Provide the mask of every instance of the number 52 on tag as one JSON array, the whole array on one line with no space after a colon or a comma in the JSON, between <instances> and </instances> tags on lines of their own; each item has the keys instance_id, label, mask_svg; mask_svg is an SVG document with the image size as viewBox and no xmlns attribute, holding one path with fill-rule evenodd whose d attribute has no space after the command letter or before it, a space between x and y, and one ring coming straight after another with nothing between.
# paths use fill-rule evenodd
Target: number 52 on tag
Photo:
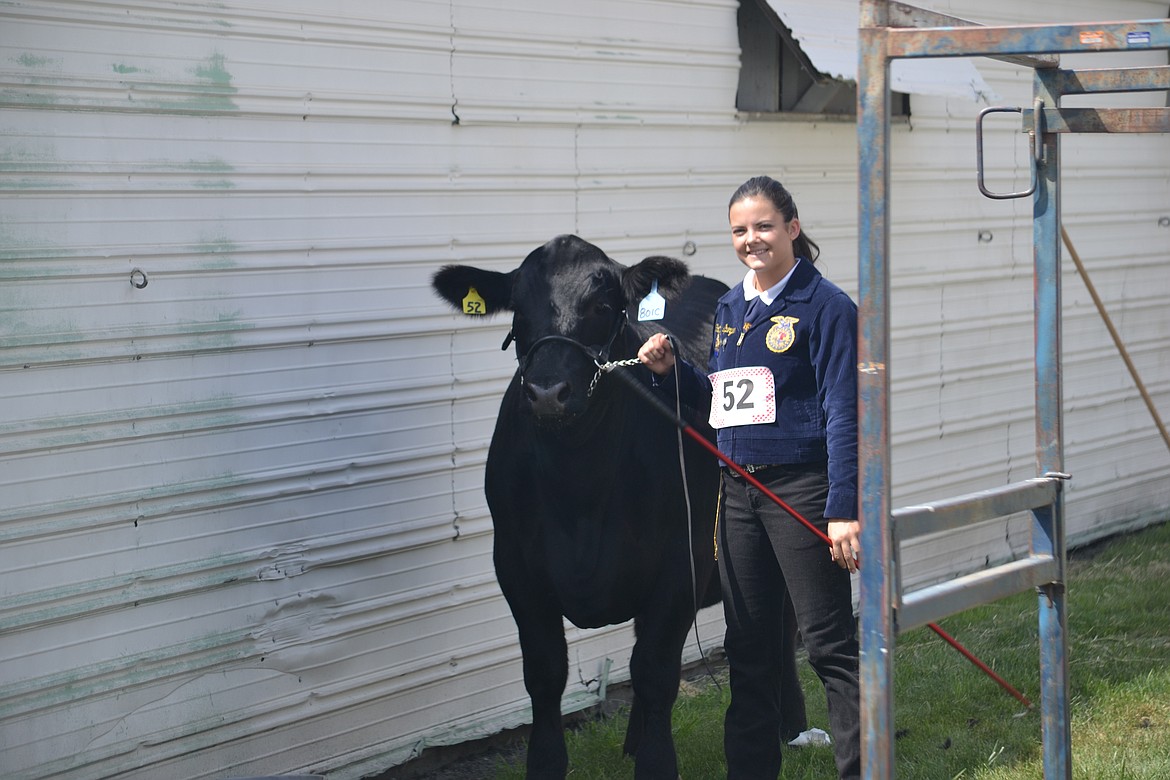
<instances>
[{"instance_id":1,"label":"number 52 on tag","mask_svg":"<svg viewBox=\"0 0 1170 780\"><path fill-rule=\"evenodd\" d=\"M776 422L775 380L771 370L766 367L742 367L722 371L709 375L712 386L712 399L710 421L712 427L718 429L727 427Z\"/></svg>"}]
</instances>

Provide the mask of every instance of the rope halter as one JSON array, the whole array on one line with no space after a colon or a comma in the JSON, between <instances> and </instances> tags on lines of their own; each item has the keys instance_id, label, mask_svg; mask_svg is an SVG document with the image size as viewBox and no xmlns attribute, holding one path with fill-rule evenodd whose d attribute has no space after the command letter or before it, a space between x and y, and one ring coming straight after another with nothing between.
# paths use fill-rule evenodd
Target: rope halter
<instances>
[{"instance_id":1,"label":"rope halter","mask_svg":"<svg viewBox=\"0 0 1170 780\"><path fill-rule=\"evenodd\" d=\"M557 334L545 336L537 339L519 359L520 379L522 386L525 381L524 376L534 353L540 347L552 342L561 342L580 349L595 365L597 370L590 383L586 396L591 398L602 375L611 371L618 367L636 365L640 362L636 357L617 361L609 361L609 354L618 336L626 325L628 318L623 310L622 316L616 318L607 342L600 350L595 351L586 345L570 337ZM500 349L506 350L514 339L514 333L509 331Z\"/></svg>"}]
</instances>

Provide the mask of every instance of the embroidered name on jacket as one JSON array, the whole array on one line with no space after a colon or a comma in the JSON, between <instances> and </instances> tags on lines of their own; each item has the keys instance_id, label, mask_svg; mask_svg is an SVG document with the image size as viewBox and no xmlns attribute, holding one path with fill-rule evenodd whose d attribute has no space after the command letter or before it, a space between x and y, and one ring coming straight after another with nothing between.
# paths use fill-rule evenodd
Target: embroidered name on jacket
<instances>
[{"instance_id":1,"label":"embroidered name on jacket","mask_svg":"<svg viewBox=\"0 0 1170 780\"><path fill-rule=\"evenodd\" d=\"M799 322L799 318L784 316L777 316L769 319L774 323L766 335L766 345L772 352L779 353L785 352L794 344L796 335L794 327L795 323Z\"/></svg>"},{"instance_id":2,"label":"embroidered name on jacket","mask_svg":"<svg viewBox=\"0 0 1170 780\"><path fill-rule=\"evenodd\" d=\"M735 328L725 324L717 324L714 332L713 349L716 354L720 353L727 343L729 337L733 335L737 332Z\"/></svg>"}]
</instances>

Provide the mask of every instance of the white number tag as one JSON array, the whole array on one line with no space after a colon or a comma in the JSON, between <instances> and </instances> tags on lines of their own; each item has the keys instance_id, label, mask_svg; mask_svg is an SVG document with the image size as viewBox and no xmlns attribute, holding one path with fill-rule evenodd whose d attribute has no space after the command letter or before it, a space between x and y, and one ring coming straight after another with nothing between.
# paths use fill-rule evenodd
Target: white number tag
<instances>
[{"instance_id":1,"label":"white number tag","mask_svg":"<svg viewBox=\"0 0 1170 780\"><path fill-rule=\"evenodd\" d=\"M658 280L653 280L651 290L639 304L638 315L639 321L652 321L664 319L665 306L666 302L662 295L658 292Z\"/></svg>"},{"instance_id":2,"label":"white number tag","mask_svg":"<svg viewBox=\"0 0 1170 780\"><path fill-rule=\"evenodd\" d=\"M718 429L726 427L776 422L776 403L774 378L771 370L765 367L744 367L725 370L709 375L713 392L710 417L711 427Z\"/></svg>"}]
</instances>

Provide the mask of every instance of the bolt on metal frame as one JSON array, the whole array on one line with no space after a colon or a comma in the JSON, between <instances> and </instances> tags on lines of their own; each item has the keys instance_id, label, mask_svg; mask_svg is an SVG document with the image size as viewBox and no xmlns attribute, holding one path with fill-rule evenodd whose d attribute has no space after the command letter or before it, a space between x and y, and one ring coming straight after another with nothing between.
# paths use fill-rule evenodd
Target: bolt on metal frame
<instances>
[{"instance_id":1,"label":"bolt on metal frame","mask_svg":"<svg viewBox=\"0 0 1170 780\"><path fill-rule=\"evenodd\" d=\"M859 179L859 437L862 543L869 564L860 573L862 741L863 778L885 780L894 776L893 658L895 633L1032 588L1038 589L1041 705L1044 776L1047 780L1071 779L1067 623L1065 596L1066 547L1062 487L1064 479L1062 400L1060 239L1060 132L1170 132L1170 108L1118 109L1059 108L1062 95L1170 89L1170 67L1066 70L1059 68L1060 53L1170 49L1170 20L988 27L890 0L860 0L858 95ZM980 164L979 187L989 197L1033 197L1036 478L926 505L890 510L889 365L889 211L890 63L892 59L984 55L1035 69L1033 106L1017 110L1033 142L1032 187L1022 192L998 194L985 190ZM1025 511L1032 511L1030 555L1025 558L907 594L902 593L898 549L901 540Z\"/></svg>"}]
</instances>

